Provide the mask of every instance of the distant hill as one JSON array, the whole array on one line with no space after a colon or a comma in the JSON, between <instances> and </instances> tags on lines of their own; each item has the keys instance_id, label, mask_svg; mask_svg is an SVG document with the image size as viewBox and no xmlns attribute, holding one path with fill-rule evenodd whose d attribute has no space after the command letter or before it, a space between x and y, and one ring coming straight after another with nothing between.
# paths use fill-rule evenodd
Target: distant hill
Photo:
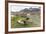
<instances>
[{"instance_id":1,"label":"distant hill","mask_svg":"<svg viewBox=\"0 0 46 34\"><path fill-rule=\"evenodd\" d=\"M34 13L39 13L40 12L40 8L26 8L22 10L21 10L18 12L13 12L12 10L11 15L26 15L27 13L31 13L29 14Z\"/></svg>"},{"instance_id":2,"label":"distant hill","mask_svg":"<svg viewBox=\"0 0 46 34\"><path fill-rule=\"evenodd\" d=\"M26 8L22 10L19 11L28 12L36 12L40 11L40 8L28 8L30 9Z\"/></svg>"}]
</instances>

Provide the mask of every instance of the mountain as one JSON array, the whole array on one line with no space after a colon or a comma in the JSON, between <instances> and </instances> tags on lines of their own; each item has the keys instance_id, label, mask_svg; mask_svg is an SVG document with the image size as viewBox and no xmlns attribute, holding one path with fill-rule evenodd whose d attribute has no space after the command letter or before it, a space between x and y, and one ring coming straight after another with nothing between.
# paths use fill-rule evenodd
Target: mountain
<instances>
[{"instance_id":1,"label":"mountain","mask_svg":"<svg viewBox=\"0 0 46 34\"><path fill-rule=\"evenodd\" d=\"M40 8L26 8L22 10L21 10L18 12L13 12L12 10L11 15L22 15L33 14L40 13Z\"/></svg>"},{"instance_id":2,"label":"mountain","mask_svg":"<svg viewBox=\"0 0 46 34\"><path fill-rule=\"evenodd\" d=\"M36 12L40 11L40 8L28 8L30 9L26 8L22 10L19 11L22 12L20 11L25 12Z\"/></svg>"}]
</instances>

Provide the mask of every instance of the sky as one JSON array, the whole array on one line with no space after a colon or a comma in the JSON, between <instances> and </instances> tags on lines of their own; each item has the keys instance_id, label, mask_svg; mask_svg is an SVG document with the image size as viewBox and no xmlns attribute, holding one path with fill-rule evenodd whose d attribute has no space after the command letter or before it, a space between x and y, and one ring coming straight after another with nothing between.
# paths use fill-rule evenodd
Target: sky
<instances>
[{"instance_id":1,"label":"sky","mask_svg":"<svg viewBox=\"0 0 46 34\"><path fill-rule=\"evenodd\" d=\"M9 10L14 12L18 11L18 12L23 9L32 7L33 8L38 8L40 5L29 4L25 4L13 3L9 3Z\"/></svg>"},{"instance_id":2,"label":"sky","mask_svg":"<svg viewBox=\"0 0 46 34\"><path fill-rule=\"evenodd\" d=\"M23 6L19 5L21 6L17 5L18 6L14 5L16 6L12 5L11 10L12 11L19 11L26 8L31 8L29 7Z\"/></svg>"}]
</instances>

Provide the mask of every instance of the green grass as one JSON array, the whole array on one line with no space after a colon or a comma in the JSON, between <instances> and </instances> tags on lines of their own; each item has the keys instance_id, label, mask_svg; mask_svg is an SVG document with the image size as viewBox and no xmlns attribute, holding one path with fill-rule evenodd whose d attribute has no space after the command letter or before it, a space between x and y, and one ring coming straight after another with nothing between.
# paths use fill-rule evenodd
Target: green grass
<instances>
[{"instance_id":1,"label":"green grass","mask_svg":"<svg viewBox=\"0 0 46 34\"><path fill-rule=\"evenodd\" d=\"M39 27L40 25L40 18L39 17L41 16L37 15L33 15L35 16L32 15L32 17L33 22L32 27Z\"/></svg>"},{"instance_id":2,"label":"green grass","mask_svg":"<svg viewBox=\"0 0 46 34\"><path fill-rule=\"evenodd\" d=\"M19 28L30 27L39 27L40 25L40 17L39 19L40 16L36 14L37 15L31 15L30 22L32 18L32 25L31 23L26 25L22 24L18 24L17 21L20 20L25 20L26 18L19 16L10 17L12 18L11 21L11 27L14 28Z\"/></svg>"}]
</instances>

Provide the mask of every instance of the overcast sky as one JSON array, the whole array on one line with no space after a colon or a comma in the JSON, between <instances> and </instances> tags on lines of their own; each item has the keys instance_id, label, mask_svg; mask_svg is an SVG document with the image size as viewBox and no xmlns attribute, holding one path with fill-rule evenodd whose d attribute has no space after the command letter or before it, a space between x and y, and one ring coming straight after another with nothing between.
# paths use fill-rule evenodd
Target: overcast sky
<instances>
[{"instance_id":1,"label":"overcast sky","mask_svg":"<svg viewBox=\"0 0 46 34\"><path fill-rule=\"evenodd\" d=\"M9 6L9 10L14 12L19 11L23 9L33 7L34 8L38 8L39 6L39 5L27 4L22 4L14 3L10 3Z\"/></svg>"},{"instance_id":2,"label":"overcast sky","mask_svg":"<svg viewBox=\"0 0 46 34\"><path fill-rule=\"evenodd\" d=\"M11 10L12 11L19 11L26 8L31 8L29 7L23 6L19 5L21 6L17 5L18 6L14 5L16 6L12 5Z\"/></svg>"}]
</instances>

